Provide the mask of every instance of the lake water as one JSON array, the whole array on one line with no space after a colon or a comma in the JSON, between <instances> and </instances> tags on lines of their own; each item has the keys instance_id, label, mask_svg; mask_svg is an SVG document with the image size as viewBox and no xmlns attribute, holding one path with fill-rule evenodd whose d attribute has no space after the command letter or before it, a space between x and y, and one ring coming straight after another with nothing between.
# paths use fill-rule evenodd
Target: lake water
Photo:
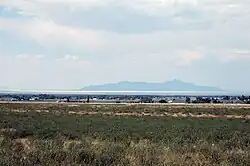
<instances>
[{"instance_id":1,"label":"lake water","mask_svg":"<svg viewBox=\"0 0 250 166\"><path fill-rule=\"evenodd\" d=\"M64 94L71 95L69 94L75 95L79 94L79 95L83 94L81 95L197 95L206 96L227 95L240 95L244 94L245 95L250 94L250 93L238 92L230 92L206 91L80 91L54 90L9 90L1 92L3 93L20 94L18 93L25 94Z\"/></svg>"}]
</instances>

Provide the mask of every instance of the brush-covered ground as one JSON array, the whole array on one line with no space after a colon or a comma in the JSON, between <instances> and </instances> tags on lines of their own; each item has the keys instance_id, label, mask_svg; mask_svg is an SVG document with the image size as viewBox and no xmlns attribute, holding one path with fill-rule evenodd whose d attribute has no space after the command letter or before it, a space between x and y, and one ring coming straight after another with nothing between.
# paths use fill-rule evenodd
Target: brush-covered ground
<instances>
[{"instance_id":1,"label":"brush-covered ground","mask_svg":"<svg viewBox=\"0 0 250 166\"><path fill-rule=\"evenodd\" d=\"M114 165L125 166L135 166L146 165L150 166L187 165L193 166L204 165L250 165L250 107L237 106L209 105L186 106L170 105L157 106L145 105L93 105L83 104L79 105L75 104L41 104L1 103L0 108L0 165L59 165L69 165L110 166Z\"/></svg>"}]
</instances>

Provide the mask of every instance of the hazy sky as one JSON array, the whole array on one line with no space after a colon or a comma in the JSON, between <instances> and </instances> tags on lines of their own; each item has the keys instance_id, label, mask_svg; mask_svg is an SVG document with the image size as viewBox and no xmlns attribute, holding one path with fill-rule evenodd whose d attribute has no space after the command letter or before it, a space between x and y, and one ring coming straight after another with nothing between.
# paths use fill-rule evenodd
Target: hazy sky
<instances>
[{"instance_id":1,"label":"hazy sky","mask_svg":"<svg viewBox=\"0 0 250 166\"><path fill-rule=\"evenodd\" d=\"M68 89L78 89L90 84L98 84L128 80L133 81L163 82L174 78L202 85L216 86L227 89L250 90L250 5L250 0L0 0L0 87L19 88Z\"/></svg>"}]
</instances>

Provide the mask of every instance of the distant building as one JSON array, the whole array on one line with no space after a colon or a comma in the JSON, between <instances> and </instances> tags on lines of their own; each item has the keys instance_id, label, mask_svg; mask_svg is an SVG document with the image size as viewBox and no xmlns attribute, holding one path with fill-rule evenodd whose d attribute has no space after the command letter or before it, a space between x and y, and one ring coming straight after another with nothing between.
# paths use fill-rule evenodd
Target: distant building
<instances>
[{"instance_id":1,"label":"distant building","mask_svg":"<svg viewBox=\"0 0 250 166\"><path fill-rule=\"evenodd\" d=\"M0 98L1 101L18 101L18 99L10 97L4 97Z\"/></svg>"},{"instance_id":2,"label":"distant building","mask_svg":"<svg viewBox=\"0 0 250 166\"><path fill-rule=\"evenodd\" d=\"M190 102L196 101L198 99L195 97L190 97Z\"/></svg>"},{"instance_id":3,"label":"distant building","mask_svg":"<svg viewBox=\"0 0 250 166\"><path fill-rule=\"evenodd\" d=\"M184 99L175 99L168 101L168 103L179 104L185 104L186 102L186 100Z\"/></svg>"},{"instance_id":4,"label":"distant building","mask_svg":"<svg viewBox=\"0 0 250 166\"><path fill-rule=\"evenodd\" d=\"M63 98L65 99L61 99L56 102L69 102L69 99L67 98Z\"/></svg>"},{"instance_id":5,"label":"distant building","mask_svg":"<svg viewBox=\"0 0 250 166\"><path fill-rule=\"evenodd\" d=\"M30 101L35 101L39 100L39 97L33 97L28 100Z\"/></svg>"},{"instance_id":6,"label":"distant building","mask_svg":"<svg viewBox=\"0 0 250 166\"><path fill-rule=\"evenodd\" d=\"M141 101L141 99L134 99L133 102L136 103L140 103Z\"/></svg>"},{"instance_id":7,"label":"distant building","mask_svg":"<svg viewBox=\"0 0 250 166\"><path fill-rule=\"evenodd\" d=\"M235 99L237 100L232 100L232 103L235 104L244 104L245 102L241 100Z\"/></svg>"}]
</instances>

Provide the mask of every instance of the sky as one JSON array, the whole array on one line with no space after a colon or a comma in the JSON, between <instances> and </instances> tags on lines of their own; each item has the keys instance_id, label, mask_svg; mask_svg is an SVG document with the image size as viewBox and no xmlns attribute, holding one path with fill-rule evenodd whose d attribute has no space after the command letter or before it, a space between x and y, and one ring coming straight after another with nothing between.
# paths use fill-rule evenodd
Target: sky
<instances>
[{"instance_id":1,"label":"sky","mask_svg":"<svg viewBox=\"0 0 250 166\"><path fill-rule=\"evenodd\" d=\"M169 80L176 79L201 85L215 86L225 89L250 91L249 81L250 59L250 0L245 0L0 0L0 87L24 89L79 89L87 85L100 84L112 82L127 81L162 82Z\"/></svg>"}]
</instances>

